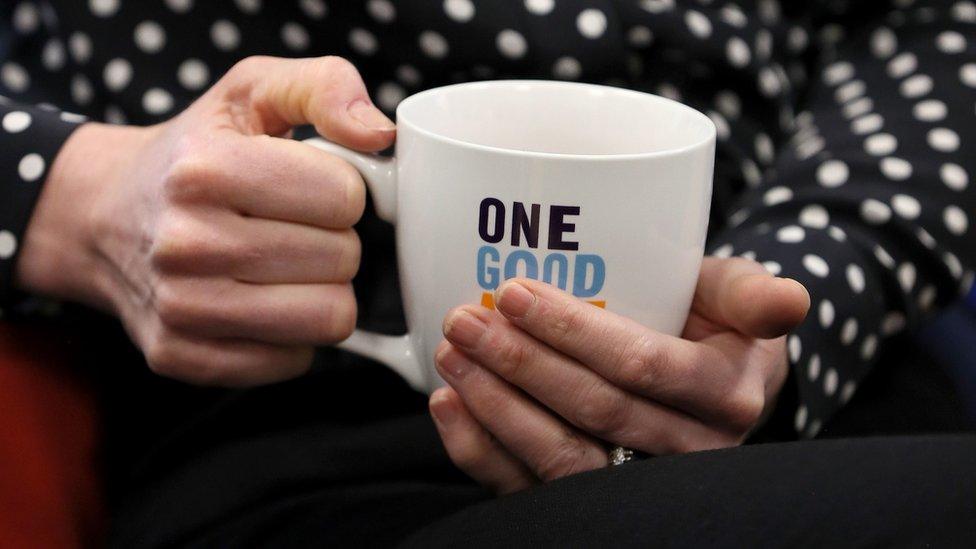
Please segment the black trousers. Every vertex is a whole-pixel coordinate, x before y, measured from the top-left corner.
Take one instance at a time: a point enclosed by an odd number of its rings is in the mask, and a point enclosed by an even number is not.
[[[472,506],[411,536],[407,547],[448,547],[466,542],[479,546],[530,546],[583,547],[617,546],[720,547],[880,547],[904,546],[971,547],[976,545],[976,435],[963,436],[845,439],[798,443],[753,445],[731,450],[659,458],[571,477],[543,488]]]
[[[132,362],[138,355],[118,356],[118,367],[105,369],[106,465],[114,510],[110,546],[137,547],[553,546],[560,547],[623,546],[971,546],[976,545],[976,436],[971,429],[938,366],[907,342],[894,350],[841,414],[825,426],[819,441],[752,444],[729,450],[656,458],[571,477],[509,497],[494,498],[452,467],[425,412],[426,400],[385,369],[334,351],[323,351],[317,369],[302,379],[249,391],[202,390],[157,380]]]

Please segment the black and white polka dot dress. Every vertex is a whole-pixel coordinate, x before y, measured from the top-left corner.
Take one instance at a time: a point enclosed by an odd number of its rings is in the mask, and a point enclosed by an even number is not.
[[[805,323],[788,338],[788,352],[798,400],[781,402],[800,436],[812,436],[852,395],[888,340],[919,324],[928,313],[971,290],[976,264],[976,5],[973,1],[735,0],[367,0],[225,0],[17,0],[2,2],[0,33],[0,289],[9,293],[19,243],[49,166],[82,113],[93,120],[142,125],[164,120],[182,109],[236,61],[252,53],[285,56],[344,55],[360,67],[376,102],[390,113],[404,96],[425,88],[464,80],[523,77],[592,81],[644,90],[678,99],[706,113],[716,124],[719,140],[710,252],[754,258],[775,274],[797,278],[811,291],[812,311]]]

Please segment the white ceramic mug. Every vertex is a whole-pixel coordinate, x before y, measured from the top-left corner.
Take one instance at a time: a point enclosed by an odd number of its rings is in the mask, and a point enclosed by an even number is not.
[[[388,365],[419,390],[429,392],[443,384],[433,367],[434,353],[442,337],[442,320],[451,307],[470,302],[493,308],[492,291],[504,279],[522,275],[545,280],[597,305],[634,319],[655,330],[674,335],[681,333],[689,310],[703,254],[710,203],[715,141],[715,127],[706,116],[675,101],[639,92],[586,84],[544,81],[495,81],[453,85],[421,92],[402,101],[397,110],[398,131],[394,158],[360,154],[317,138],[306,142],[346,159],[362,172],[381,218],[395,224],[400,280],[409,334],[395,337],[359,331],[338,346]]]

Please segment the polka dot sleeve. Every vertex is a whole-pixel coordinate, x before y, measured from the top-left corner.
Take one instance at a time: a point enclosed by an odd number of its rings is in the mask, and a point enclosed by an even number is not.
[[[65,49],[54,33],[57,23],[56,18],[49,6],[38,2],[23,1],[11,3],[11,10],[0,10],[0,308],[9,305],[15,294],[13,286],[14,269],[28,223],[50,167],[57,153],[70,134],[84,118],[76,114],[61,111],[53,104],[66,104],[68,83],[64,69],[67,64]]]
[[[712,241],[714,254],[754,257],[774,273],[799,279],[812,295],[811,315],[788,339],[788,353],[798,397],[785,412],[799,436],[815,436],[831,415],[849,400],[890,339],[914,327],[937,307],[955,301],[971,290],[976,259],[972,218],[976,209],[976,190],[969,179],[976,171],[974,111],[976,104],[976,7],[970,2],[939,3],[934,6],[913,5],[911,9],[894,9],[881,20],[856,28],[825,25],[828,42],[813,72],[793,128],[767,169],[731,210],[728,227]]]
[[[48,172],[60,148],[84,117],[61,110],[53,105],[69,105],[70,87],[68,69],[70,63],[64,41],[58,36],[59,22],[56,13],[48,3],[23,0],[10,3],[10,10],[0,10],[0,307],[8,307],[14,299],[14,270],[28,223]]]
[[[21,102],[57,104],[112,123],[147,124],[162,121],[183,109],[236,61],[249,55],[310,56],[333,54],[346,56],[359,68],[376,103],[391,114],[404,97],[427,88],[456,82],[504,78],[551,78],[623,86],[679,100],[707,114],[716,125],[718,139],[709,251],[755,258],[774,273],[799,279],[811,292],[814,307],[806,322],[787,339],[792,378],[776,411],[800,436],[813,436],[853,394],[891,340],[919,325],[926,315],[971,288],[976,257],[972,224],[976,209],[976,123],[976,3],[972,0],[893,0],[872,2],[836,0],[639,0],[370,0],[362,2],[225,0],[206,2],[159,0],[141,2],[56,0],[17,0],[0,13],[0,93]],[[0,291],[9,290],[12,261],[45,172],[76,117],[9,105],[0,105],[4,128],[0,132]]]
[[[14,267],[24,233],[49,168],[61,146],[79,122],[72,117],[64,121],[60,112],[18,105],[0,96],[0,303],[5,303],[10,297],[13,283]]]
[[[813,308],[805,323],[787,338],[791,377],[774,416],[795,436],[812,437],[851,398],[891,338],[908,331],[939,306],[952,302],[972,284],[975,259],[970,223],[976,204],[970,174],[976,173],[973,151],[976,74],[975,3],[965,0],[897,0],[873,3],[763,0],[715,3],[677,0],[557,2],[529,0],[510,10],[490,10],[486,1],[457,0],[435,7],[400,11],[395,20],[403,40],[388,48],[383,30],[394,18],[365,17],[363,26],[350,32],[353,61],[368,68],[374,96],[390,112],[404,96],[425,87],[461,80],[538,77],[588,81],[635,88],[679,100],[706,113],[716,125],[718,138],[710,251],[719,256],[740,255],[758,260],[774,273],[799,279],[811,292]]]

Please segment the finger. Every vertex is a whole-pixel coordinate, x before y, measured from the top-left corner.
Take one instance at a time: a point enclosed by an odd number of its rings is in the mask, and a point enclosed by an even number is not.
[[[355,67],[345,59],[329,56],[316,58],[288,59],[268,57],[250,57],[238,63],[214,89],[225,100],[234,103],[242,103],[245,129],[253,132],[278,135],[295,125],[312,124],[320,134],[332,141],[358,150],[375,151],[389,147],[394,138],[395,124],[373,105],[361,77]]]
[[[495,302],[498,310],[514,325],[537,340],[574,359],[603,378],[626,390],[662,403],[706,421],[725,421],[730,411],[736,416],[750,417],[756,399],[756,389],[761,383],[761,378],[712,347],[653,331],[632,320],[586,303],[550,285],[533,280],[513,279],[499,287]],[[467,308],[477,316],[488,318],[477,307]],[[509,337],[518,340],[518,333]]]
[[[143,347],[149,368],[157,374],[198,385],[232,387],[249,387],[287,380],[306,373],[311,363],[314,351],[311,346],[277,346],[247,340],[209,339],[178,332],[162,327]]]
[[[169,276],[157,285],[153,303],[158,317],[169,328],[205,337],[245,339],[284,345],[330,344],[343,340],[353,332],[356,319],[356,301],[350,284],[291,284],[263,285],[243,283],[228,279],[205,279]]]
[[[717,432],[696,418],[654,400],[647,399],[622,388],[616,381],[610,382],[596,371],[538,341],[497,315],[477,306],[465,306],[448,313],[444,331],[447,339],[478,364],[503,378],[584,431],[604,440],[656,454],[668,454],[736,444],[734,429],[728,433]],[[667,393],[662,393],[670,400],[683,399],[686,407],[709,416],[725,419],[725,411],[713,409],[717,401],[709,392],[723,391],[719,397],[724,400],[724,392],[735,390],[713,384],[706,394],[683,380],[676,381],[668,380]],[[645,392],[661,393],[658,387],[654,383],[639,387]],[[619,377],[620,366],[601,368]],[[762,413],[760,408],[748,421],[753,422]],[[613,361],[615,355],[605,355],[604,361]]]
[[[359,220],[365,207],[365,186],[359,172],[348,163],[338,157],[299,142],[265,136],[244,136],[228,133],[221,139],[194,144],[194,151],[174,167],[166,187],[170,199],[178,203],[207,204],[228,208],[244,215],[334,229],[349,228]]]
[[[741,381],[743,387],[756,394],[763,393],[767,413],[775,404],[776,398],[789,372],[786,341],[786,336],[773,339],[761,339],[749,338],[733,331],[723,331],[706,336],[701,342],[718,350],[732,363],[743,365],[748,372],[750,383],[746,383],[746,378]],[[758,401],[759,397],[752,397]]]
[[[449,388],[440,388],[432,394],[429,401],[429,408],[435,424],[450,458],[460,469],[480,483],[498,493],[503,494],[518,491],[537,483],[537,480],[526,467],[504,448],[491,435],[468,411],[456,392]]]
[[[805,288],[795,280],[771,276],[759,263],[741,258],[720,258],[706,257],[703,262],[692,308],[699,314],[721,325],[729,326],[747,336],[769,339],[784,335],[801,323],[805,317],[810,305],[810,298]]]
[[[460,396],[473,417],[499,440],[509,452],[520,460],[542,480],[547,481],[607,465],[607,453],[599,443],[560,421],[494,374],[486,370],[449,344],[443,342],[437,352],[435,363],[440,374]]]
[[[344,283],[350,281],[358,270],[361,248],[358,236],[353,229],[333,230],[316,228],[304,225],[241,216],[222,210],[209,209],[182,218],[177,222],[179,234],[158,237],[153,254],[154,264],[162,271],[177,274],[215,275],[226,276],[242,282],[265,284],[285,284]]]

